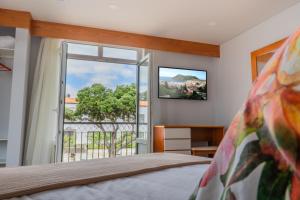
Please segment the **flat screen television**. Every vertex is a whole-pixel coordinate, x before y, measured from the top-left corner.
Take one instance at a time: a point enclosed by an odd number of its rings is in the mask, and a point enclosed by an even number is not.
[[[165,67],[159,66],[159,71],[158,75],[159,83],[158,97],[165,99],[181,99],[202,100],[207,100],[207,72],[204,70],[199,70],[179,68]]]

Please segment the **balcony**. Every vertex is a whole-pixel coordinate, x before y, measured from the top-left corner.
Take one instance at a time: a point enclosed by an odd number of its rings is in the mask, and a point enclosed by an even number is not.
[[[116,122],[118,123],[104,122],[99,123],[91,122],[64,122],[63,150],[63,155],[62,162],[69,162],[92,159],[113,157],[120,156],[128,156],[136,154],[136,122]],[[140,126],[140,129],[146,128],[147,124]],[[141,129],[140,133],[144,132]]]

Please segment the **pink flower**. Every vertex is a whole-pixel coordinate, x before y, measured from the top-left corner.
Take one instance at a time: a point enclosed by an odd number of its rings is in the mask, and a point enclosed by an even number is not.
[[[210,180],[218,174],[225,174],[229,167],[231,161],[233,157],[235,150],[234,139],[235,139],[238,132],[238,126],[240,122],[241,116],[240,118],[241,114],[239,112],[235,117],[226,133],[226,134],[221,143],[210,166],[206,172],[203,176],[200,182],[200,187],[204,187],[208,184]]]
[[[217,172],[217,165],[215,160],[213,160],[210,165],[209,167],[203,176],[200,182],[199,188],[200,187],[206,187],[209,182],[212,178],[216,176]]]

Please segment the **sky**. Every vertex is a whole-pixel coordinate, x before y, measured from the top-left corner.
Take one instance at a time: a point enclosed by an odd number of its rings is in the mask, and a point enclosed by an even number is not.
[[[72,97],[76,97],[77,92],[82,88],[90,86],[95,83],[101,83],[108,88],[115,89],[117,85],[126,84],[131,84],[136,82],[136,66],[134,65],[118,64],[89,61],[78,60],[68,59],[67,64],[66,92],[68,94]]]
[[[188,76],[186,75],[193,76],[194,76],[201,80],[206,80],[206,72],[204,71],[188,70],[180,69],[166,68],[160,67],[160,69],[159,73],[161,77],[173,77],[177,75],[183,75]]]
[[[122,49],[110,47],[105,47],[104,45],[103,50],[103,55],[104,57],[117,58],[127,59],[132,60],[136,60],[137,56],[137,51],[128,49]],[[98,56],[98,46],[94,45],[79,44],[73,43],[68,43],[68,53],[74,54],[89,55],[94,56]]]
[[[66,92],[66,95],[70,95],[72,97],[76,97],[79,90],[85,87],[91,86],[92,84],[99,83],[103,84],[106,87],[113,89],[115,89],[117,85],[126,85],[136,83],[136,65],[119,64],[80,60],[68,59],[67,62]],[[120,49],[108,47],[103,47],[103,56],[113,58],[119,58],[135,60],[137,57],[137,52],[133,50],[125,49]],[[72,43],[68,43],[68,53],[94,56],[98,56],[98,46]],[[141,82],[142,84],[141,88],[143,88],[146,83]]]

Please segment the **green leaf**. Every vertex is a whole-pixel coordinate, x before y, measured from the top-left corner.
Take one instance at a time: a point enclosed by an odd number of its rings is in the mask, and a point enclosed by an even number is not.
[[[198,192],[199,189],[198,184],[197,186],[194,190],[193,194],[189,197],[189,200],[196,200],[196,199]]]
[[[258,187],[257,200],[282,200],[285,198],[285,194],[288,187],[290,183],[291,178],[291,174],[290,170],[282,171],[278,170],[276,162],[273,160],[274,161],[270,161],[266,162],[261,175]]]
[[[189,200],[196,200],[197,195],[194,193],[189,197]]]
[[[274,132],[276,139],[276,143],[278,144],[279,148],[281,148],[291,156],[293,157],[293,160],[297,160],[296,159],[298,152],[298,142],[296,133],[294,132],[292,128],[286,126],[280,123],[276,123],[278,124],[275,124]]]
[[[237,147],[243,142],[246,137],[250,135],[255,133],[256,129],[252,128],[244,128],[243,131],[242,131],[238,134],[237,139],[235,142],[235,146]]]
[[[260,141],[257,140],[250,142],[244,147],[243,152],[242,152],[238,163],[232,174],[229,178],[226,185],[228,186],[234,183],[242,180],[248,176],[258,165],[267,160],[271,159],[271,157],[262,154],[259,142]]]
[[[222,195],[221,200],[236,200],[236,199],[235,195],[231,192],[230,188],[228,188],[225,190],[224,191]]]
[[[232,170],[233,165],[232,164],[234,160],[236,154],[236,150],[235,149],[233,156],[232,156],[230,161],[229,166],[226,173],[225,174],[220,176],[220,180],[222,183],[224,187],[226,187],[226,183],[228,178],[231,173],[230,173],[233,169]]]

